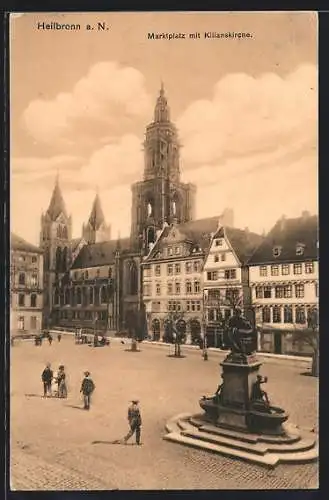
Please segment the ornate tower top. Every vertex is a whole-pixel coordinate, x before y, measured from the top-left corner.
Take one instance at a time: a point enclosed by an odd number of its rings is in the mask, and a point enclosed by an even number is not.
[[[88,222],[93,230],[98,230],[100,227],[105,221],[104,213],[103,212],[99,195],[98,190],[97,190]]]
[[[154,122],[158,123],[159,122],[169,122],[170,120],[170,108],[169,108],[165,94],[163,82],[161,82],[161,86],[159,94],[159,96],[156,103],[154,114]]]
[[[59,184],[59,176],[57,172],[55,183],[49,207],[47,211],[47,213],[51,220],[55,221],[58,217],[62,212],[67,218],[67,214],[65,205],[64,201]]]

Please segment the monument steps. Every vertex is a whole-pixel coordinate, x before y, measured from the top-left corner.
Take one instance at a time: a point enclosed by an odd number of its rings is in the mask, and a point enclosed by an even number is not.
[[[167,434],[164,439],[170,441],[220,454],[270,467],[274,467],[279,463],[306,463],[318,459],[318,448],[314,434],[308,432],[301,435],[293,436],[293,441],[282,441],[276,441],[272,438],[282,438],[282,436],[261,436],[249,434],[243,432],[233,431],[209,425],[203,426],[198,418],[186,414],[182,414],[171,419],[166,426]],[[296,431],[295,427],[289,426],[294,430]],[[269,437],[269,442],[264,441]]]

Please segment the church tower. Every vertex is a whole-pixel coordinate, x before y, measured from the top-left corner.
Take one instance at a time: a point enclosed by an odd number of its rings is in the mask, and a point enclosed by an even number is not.
[[[71,262],[71,252],[72,222],[71,217],[67,215],[66,208],[59,184],[59,179],[57,175],[50,203],[46,213],[41,216],[40,246],[44,252],[44,310],[45,326],[49,324],[53,301],[53,286],[56,281],[61,278],[68,269]]]
[[[144,180],[132,185],[132,220],[131,235],[132,243],[139,241],[147,251],[156,238],[156,233],[164,224],[181,223],[194,219],[195,214],[195,201],[196,187],[192,184],[188,184],[180,182],[180,145],[176,126],[170,121],[170,112],[163,84],[161,84],[160,92],[155,105],[153,121],[147,126],[144,144]]]
[[[92,244],[105,241],[109,241],[111,238],[111,226],[106,224],[104,215],[101,204],[100,197],[97,191],[92,207],[89,219],[86,225],[83,223],[82,232],[82,236],[88,244]]]

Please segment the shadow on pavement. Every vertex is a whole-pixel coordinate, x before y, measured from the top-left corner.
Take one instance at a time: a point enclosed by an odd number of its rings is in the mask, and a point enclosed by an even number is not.
[[[130,445],[135,445],[137,444],[133,442],[129,443],[124,443],[123,439],[117,439],[119,440],[107,441],[99,441],[97,440],[92,442],[91,444],[120,444],[125,446]]]
[[[67,405],[69,404],[65,405],[65,406],[70,408],[82,410],[86,411],[84,407],[75,405]]]

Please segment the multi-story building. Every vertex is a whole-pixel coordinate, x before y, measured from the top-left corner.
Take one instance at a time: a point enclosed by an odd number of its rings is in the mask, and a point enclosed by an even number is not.
[[[262,236],[249,231],[227,226],[223,224],[213,234],[206,257],[203,269],[203,283],[205,318],[208,346],[220,346],[223,341],[223,323],[232,315],[235,308],[240,307],[246,316],[250,316],[251,310],[251,303],[247,262],[250,257],[262,241]]]
[[[19,334],[34,333],[40,332],[42,325],[43,301],[43,254],[41,249],[27,242],[12,232],[11,237],[10,286],[10,332],[12,336]]]
[[[283,217],[277,222],[248,262],[253,304],[256,312],[256,321],[259,332],[258,349],[262,351],[280,353],[306,353],[310,350],[308,346],[300,340],[300,336],[296,335],[296,331],[309,328],[308,321],[311,313],[317,315],[318,305],[318,220],[317,216],[312,216],[307,212],[303,212],[302,216],[297,218],[287,218]]]
[[[233,211],[227,208],[221,216],[187,222],[188,223],[167,225],[159,232],[156,242],[143,262],[143,301],[145,305],[149,330],[154,339],[162,338],[166,330],[166,322],[170,321],[172,316],[180,317],[186,324],[187,333],[192,340],[200,335],[202,327],[203,309],[202,274],[203,263],[212,235],[216,230],[219,222],[233,224]]]

